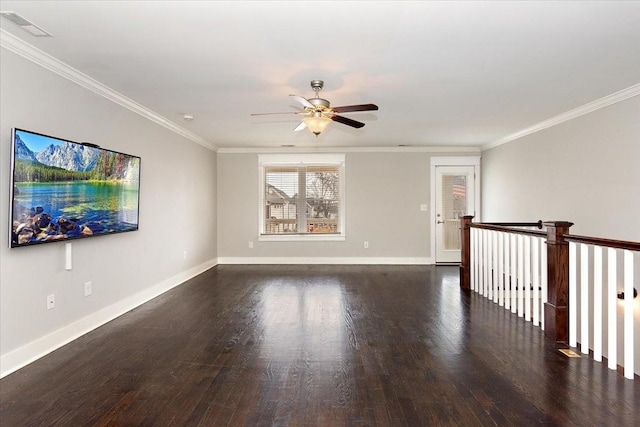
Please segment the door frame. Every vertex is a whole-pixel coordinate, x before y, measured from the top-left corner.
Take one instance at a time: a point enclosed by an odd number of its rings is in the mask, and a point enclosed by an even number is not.
[[[435,227],[436,223],[436,166],[474,166],[475,179],[474,200],[475,204],[474,213],[474,221],[480,222],[480,210],[481,206],[480,193],[480,176],[481,156],[459,156],[431,157],[430,162],[430,253],[434,264],[436,264],[436,231]]]

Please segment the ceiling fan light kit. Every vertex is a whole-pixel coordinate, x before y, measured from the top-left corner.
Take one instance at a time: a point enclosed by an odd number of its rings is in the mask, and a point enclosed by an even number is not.
[[[287,113],[257,113],[251,115],[286,114],[303,114],[309,116],[302,119],[301,123],[293,131],[298,131],[307,128],[317,136],[325,130],[329,124],[333,121],[344,124],[351,127],[360,128],[365,124],[339,115],[337,113],[379,110],[376,104],[366,104],[337,107],[331,108],[328,100],[319,97],[319,91],[323,88],[324,82],[321,80],[312,80],[310,84],[315,93],[315,97],[309,99],[296,95],[289,95],[304,107],[302,111]]]
[[[303,117],[302,121],[311,132],[317,136],[326,129],[326,127],[330,124],[332,120],[330,118],[322,116],[321,113],[316,112],[313,116],[304,118]]]

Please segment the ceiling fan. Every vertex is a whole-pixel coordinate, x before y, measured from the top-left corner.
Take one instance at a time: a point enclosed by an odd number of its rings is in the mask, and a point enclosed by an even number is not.
[[[250,114],[253,116],[275,114],[302,114],[307,116],[301,122],[293,131],[298,131],[307,128],[317,136],[333,121],[356,128],[362,128],[365,124],[361,122],[338,115],[340,113],[378,110],[378,106],[374,104],[366,104],[334,107],[330,107],[330,101],[319,97],[319,93],[325,83],[321,80],[312,80],[310,84],[315,93],[315,97],[309,99],[296,95],[289,95],[304,107],[302,111],[282,113],[258,113]]]

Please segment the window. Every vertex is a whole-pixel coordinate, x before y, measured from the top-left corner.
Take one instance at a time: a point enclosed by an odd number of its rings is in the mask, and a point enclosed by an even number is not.
[[[315,155],[304,154],[300,155],[261,155],[259,159],[260,173],[260,240],[344,240],[344,155]]]

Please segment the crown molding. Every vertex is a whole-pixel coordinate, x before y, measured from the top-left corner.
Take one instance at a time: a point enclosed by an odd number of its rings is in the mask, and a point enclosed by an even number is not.
[[[335,146],[331,147],[325,146],[317,147],[241,147],[243,148],[222,147],[218,148],[217,152],[223,154],[259,154],[282,153],[334,153],[338,152],[343,153],[381,153],[385,152],[404,153],[413,153],[417,152],[424,153],[449,153],[453,154],[460,153],[480,153],[480,148],[476,146],[472,147],[468,146],[445,147],[435,146],[417,146],[373,147],[341,147]]]
[[[640,95],[640,83],[586,104],[546,120],[533,125],[517,132],[506,136],[480,147],[482,151],[504,144],[570,120],[636,96]]]
[[[208,149],[216,151],[217,147],[208,141],[193,133],[177,125],[171,121],[112,89],[26,42],[3,29],[0,29],[0,47],[4,48],[88,90],[138,114],[145,118],[162,126],[171,131]]]

